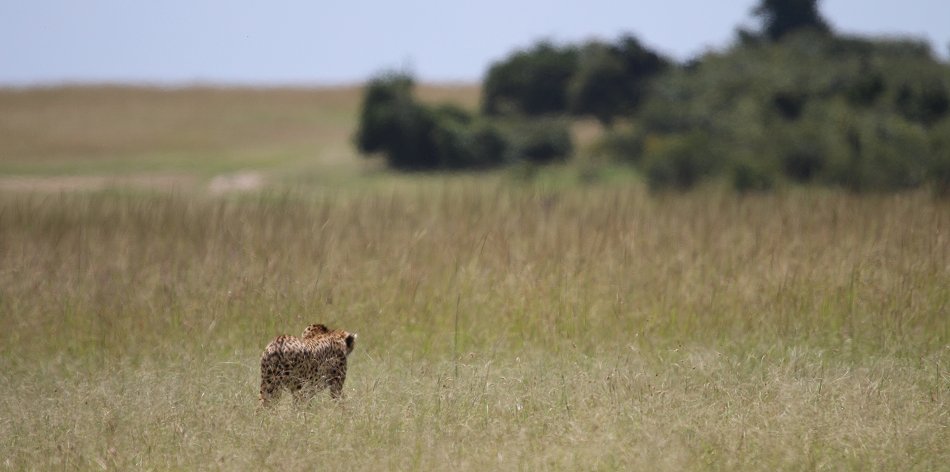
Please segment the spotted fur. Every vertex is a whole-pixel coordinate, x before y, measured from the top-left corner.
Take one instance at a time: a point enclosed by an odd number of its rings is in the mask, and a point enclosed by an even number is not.
[[[331,396],[336,399],[341,396],[347,370],[347,358],[355,346],[356,334],[340,330],[331,330],[321,323],[307,326],[301,337],[283,335],[276,338],[266,346],[261,358],[261,376],[260,401],[262,406],[267,407],[279,399],[284,388],[290,390],[296,403],[300,403],[311,399],[319,390],[329,389]]]
[[[331,332],[325,325],[321,324],[311,324],[304,330],[301,336],[303,338],[308,338],[315,337],[320,335],[327,334]]]

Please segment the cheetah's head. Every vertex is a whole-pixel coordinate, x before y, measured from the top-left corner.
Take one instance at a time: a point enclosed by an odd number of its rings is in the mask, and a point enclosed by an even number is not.
[[[323,324],[311,324],[304,330],[302,334],[302,338],[309,338],[318,336],[330,333],[329,328]]]
[[[344,332],[344,339],[346,346],[346,355],[349,356],[352,352],[355,346],[357,335],[356,333],[352,333]]]

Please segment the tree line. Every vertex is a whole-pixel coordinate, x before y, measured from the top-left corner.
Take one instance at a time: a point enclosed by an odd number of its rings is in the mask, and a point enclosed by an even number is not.
[[[820,14],[817,0],[762,0],[751,13],[760,21],[756,30],[738,29],[734,43],[723,51],[713,51],[681,64],[649,48],[629,34],[612,41],[559,45],[544,41],[514,53],[490,66],[483,83],[481,106],[476,114],[451,106],[425,106],[412,97],[413,78],[401,72],[376,77],[367,84],[355,139],[358,149],[366,155],[383,154],[391,167],[402,170],[485,169],[515,162],[546,163],[567,159],[573,152],[569,129],[572,117],[594,117],[605,126],[605,134],[591,151],[636,168],[653,188],[689,188],[709,179],[727,179],[738,191],[766,190],[787,182],[825,184],[860,191],[895,190],[930,185],[943,195],[950,193],[950,66],[936,58],[929,45],[916,39],[860,37],[837,34]]]

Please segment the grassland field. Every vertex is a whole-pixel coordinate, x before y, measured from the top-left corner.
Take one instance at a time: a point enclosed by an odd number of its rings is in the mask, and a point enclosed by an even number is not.
[[[0,470],[950,470],[950,203],[925,192],[856,195],[832,189],[782,188],[772,193],[739,195],[712,184],[686,193],[651,193],[634,173],[581,154],[571,163],[537,171],[520,168],[468,175],[395,175],[355,155],[350,142],[360,98],[358,89],[163,89],[103,86],[0,90]],[[298,409],[288,401],[267,412],[257,408],[260,351],[277,334],[295,334],[314,321],[360,333],[341,403],[322,396]],[[462,86],[425,86],[421,97],[475,107],[479,90]],[[228,187],[250,175],[253,185]],[[581,137],[596,132],[579,123]]]

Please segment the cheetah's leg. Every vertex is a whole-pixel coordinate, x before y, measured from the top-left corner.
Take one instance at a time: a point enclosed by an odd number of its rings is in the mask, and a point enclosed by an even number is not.
[[[295,405],[299,406],[304,405],[312,398],[311,388],[309,388],[308,382],[301,380],[294,380],[290,385],[290,389],[292,393]]]
[[[260,399],[261,406],[266,408],[278,401],[281,395],[283,387],[286,381],[286,377],[281,372],[279,366],[279,357],[272,354],[263,356],[261,363],[261,376]]]
[[[260,400],[261,406],[266,408],[269,407],[280,399],[281,393],[280,383],[271,378],[262,377],[260,392]]]
[[[332,374],[328,377],[327,382],[331,397],[334,399],[342,399],[342,391],[346,376],[346,364],[344,363],[336,368]]]

